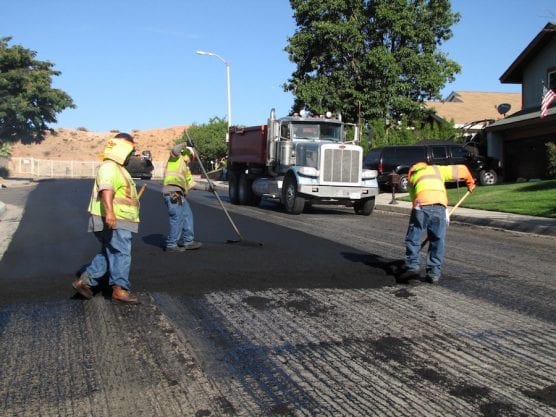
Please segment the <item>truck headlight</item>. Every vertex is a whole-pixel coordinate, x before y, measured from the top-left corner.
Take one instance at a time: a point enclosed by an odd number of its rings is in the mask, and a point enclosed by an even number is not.
[[[318,177],[319,173],[319,172],[316,168],[312,167],[300,167],[298,171],[301,175],[309,177]]]
[[[378,171],[376,170],[370,170],[364,169],[362,172],[362,179],[365,180],[376,178],[378,175]]]

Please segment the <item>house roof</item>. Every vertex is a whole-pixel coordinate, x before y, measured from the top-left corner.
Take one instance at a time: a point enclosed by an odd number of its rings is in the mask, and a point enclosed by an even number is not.
[[[546,45],[551,40],[553,36],[556,36],[556,23],[548,23],[537,35],[513,62],[508,69],[504,72],[500,78],[501,83],[507,83],[522,84],[523,73],[526,66]]]
[[[479,92],[465,91],[454,91],[443,101],[429,101],[425,102],[425,106],[429,109],[435,110],[437,115],[443,119],[449,121],[453,120],[457,127],[475,121],[487,119],[497,120],[505,117],[497,111],[497,106],[503,103],[507,103],[511,105],[511,109],[509,112],[513,113],[520,110],[522,105],[522,93]]]
[[[540,109],[536,111],[530,111],[524,110],[516,113],[506,118],[497,121],[487,126],[486,130],[490,131],[501,130],[506,130],[517,126],[526,125],[538,125],[542,123],[549,123],[553,117],[556,117],[556,107],[547,110],[547,115],[544,119],[540,117]]]

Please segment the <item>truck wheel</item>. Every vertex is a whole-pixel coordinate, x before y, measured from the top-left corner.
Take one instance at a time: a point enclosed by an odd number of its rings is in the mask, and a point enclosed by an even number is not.
[[[479,180],[481,185],[493,185],[497,184],[498,180],[498,178],[497,173],[493,170],[483,170],[480,172],[480,176]]]
[[[287,176],[284,181],[284,185],[282,191],[282,199],[286,212],[297,215],[303,212],[305,204],[305,199],[297,194],[297,184],[295,179],[291,176]]]
[[[246,174],[242,173],[239,177],[238,199],[240,205],[247,205],[256,206],[260,204],[260,199],[253,193],[252,188],[252,183],[253,181],[248,178]]]
[[[375,205],[375,199],[374,197],[366,199],[362,200],[361,200],[354,203],[354,209],[356,214],[361,215],[368,216],[373,212]]]
[[[229,171],[228,175],[229,177],[229,188],[228,186],[229,199],[231,203],[236,205],[239,204],[239,182],[238,173],[234,171]]]

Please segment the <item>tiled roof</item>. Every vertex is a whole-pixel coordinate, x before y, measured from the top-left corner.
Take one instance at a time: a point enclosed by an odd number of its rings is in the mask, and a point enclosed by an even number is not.
[[[511,104],[511,108],[506,115],[514,113],[521,110],[522,102],[522,93],[477,92],[469,91],[455,91],[450,94],[445,101],[429,101],[425,102],[425,106],[430,109],[434,109],[437,115],[448,121],[453,120],[457,127],[458,126],[475,121],[486,119],[500,120],[504,117],[497,111],[497,106],[503,103]]]

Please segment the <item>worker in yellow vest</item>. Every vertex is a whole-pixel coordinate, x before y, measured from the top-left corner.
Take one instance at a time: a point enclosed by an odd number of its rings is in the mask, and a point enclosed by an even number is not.
[[[90,216],[88,230],[94,234],[101,244],[101,249],[84,270],[80,277],[72,283],[73,288],[88,300],[94,296],[93,288],[99,285],[99,280],[108,272],[109,284],[112,288],[112,300],[124,303],[133,304],[139,304],[138,297],[130,293],[130,284],[129,275],[131,263],[131,251],[132,233],[138,233],[139,217],[139,201],[135,184],[124,166],[134,150],[134,141],[132,136],[126,133],[119,133],[106,144],[103,156],[103,161],[97,172],[88,209]]]
[[[445,239],[447,224],[447,215],[446,208],[448,203],[445,182],[456,181],[465,181],[467,187],[470,192],[475,188],[475,182],[466,165],[449,165],[445,166],[429,165],[423,161],[411,166],[408,176],[409,184],[409,192],[412,202],[412,209],[405,240],[406,252],[404,272],[402,274],[402,279],[409,279],[420,275],[420,253],[422,237],[425,231],[429,242],[426,263],[426,280],[433,284],[438,284],[445,251]]]
[[[195,187],[193,176],[187,164],[194,159],[194,152],[193,148],[187,146],[187,143],[183,142],[174,146],[171,151],[164,174],[163,186],[162,190],[164,201],[168,211],[169,219],[169,230],[166,241],[165,248],[166,252],[181,252],[200,248],[202,244],[194,240],[194,229],[193,214],[190,206],[186,198],[189,191]]]

